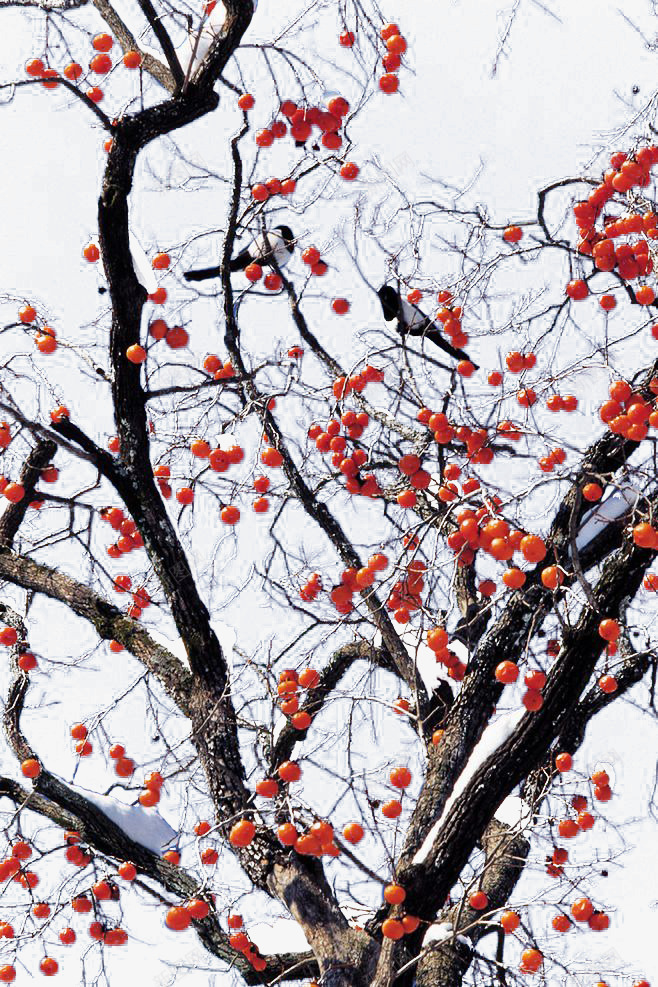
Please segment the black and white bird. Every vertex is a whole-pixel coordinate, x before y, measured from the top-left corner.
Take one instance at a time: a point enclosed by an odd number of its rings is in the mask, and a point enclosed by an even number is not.
[[[392,323],[397,332],[402,336],[424,337],[430,340],[443,351],[457,360],[470,360],[466,352],[453,346],[446,341],[436,323],[416,306],[401,297],[398,291],[390,285],[383,285],[377,293],[381,303],[385,319],[390,328]]]
[[[254,238],[249,245],[238,253],[230,262],[230,268],[231,272],[244,270],[249,264],[254,263],[282,268],[287,264],[294,250],[295,240],[292,230],[287,225],[281,225]],[[185,272],[184,276],[187,281],[199,281],[218,277],[221,272],[221,265],[213,267]]]

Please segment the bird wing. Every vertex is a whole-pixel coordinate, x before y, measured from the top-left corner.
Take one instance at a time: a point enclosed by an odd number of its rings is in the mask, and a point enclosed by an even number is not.
[[[253,240],[250,251],[259,264],[269,264],[271,267],[274,263],[279,267],[283,267],[288,262],[290,255],[284,238],[279,232],[272,230],[258,236]]]
[[[437,328],[434,322],[416,306],[401,298],[400,301],[401,321],[405,327],[405,332],[413,336],[419,336],[424,334],[432,327]]]
[[[427,338],[447,354],[458,360],[469,360],[468,354],[464,351],[451,345],[444,337],[436,323],[416,306],[401,298],[401,308],[403,318],[399,321],[409,328],[400,331],[411,336]]]

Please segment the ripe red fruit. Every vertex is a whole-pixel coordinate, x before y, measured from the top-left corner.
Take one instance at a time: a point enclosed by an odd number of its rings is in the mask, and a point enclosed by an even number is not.
[[[0,632],[0,644],[7,646],[11,646],[15,644],[18,638],[17,631],[12,627],[4,627]]]
[[[44,62],[40,59],[36,58],[28,61],[25,66],[26,73],[32,77],[37,78],[41,77],[45,70]]]
[[[572,926],[570,919],[564,913],[560,913],[552,919],[551,925],[554,930],[562,933],[568,931]]]
[[[388,72],[379,78],[379,89],[386,94],[394,94],[399,89],[399,79],[395,74]]]
[[[266,778],[257,782],[255,787],[256,793],[263,797],[270,798],[274,797],[279,792],[279,786],[275,779],[270,778]]]
[[[141,54],[137,51],[132,50],[125,53],[122,60],[125,67],[132,70],[139,68],[141,66],[142,62]]]
[[[309,689],[313,688],[318,685],[320,678],[319,674],[315,669],[309,668],[303,669],[298,678],[299,684],[302,688]]]
[[[546,547],[542,538],[535,535],[527,535],[522,538],[519,546],[522,554],[527,561],[533,563],[541,561],[546,555]]]
[[[349,31],[344,31],[339,37],[339,42],[341,46],[349,48],[353,46],[355,42],[355,36],[353,32]]]
[[[347,162],[340,168],[340,174],[343,179],[347,181],[354,181],[358,176],[360,170],[356,164],[352,162]]]
[[[56,70],[51,68],[46,68],[40,73],[42,80],[42,85],[48,89],[54,89],[59,85],[58,78],[58,74]]]
[[[520,921],[519,915],[515,912],[507,909],[502,915],[500,919],[500,923],[505,933],[509,934],[515,931],[519,927]]]
[[[145,362],[147,354],[145,349],[140,344],[133,344],[127,348],[126,353],[127,359],[134,364],[140,364]]]
[[[588,924],[591,929],[597,931],[604,931],[610,926],[610,919],[603,911],[594,911],[588,920]]]
[[[386,73],[393,73],[399,69],[401,62],[400,55],[394,52],[387,52],[382,59],[382,65]]]
[[[331,305],[333,310],[335,314],[342,315],[346,314],[349,310],[350,304],[348,300],[344,298],[337,298],[332,301]]]
[[[185,903],[185,908],[193,919],[201,920],[207,917],[210,911],[210,907],[208,903],[202,899],[194,898]]]
[[[543,955],[538,949],[526,949],[522,954],[520,968],[522,972],[536,972],[542,964],[543,960]]]
[[[608,618],[601,621],[599,625],[599,634],[605,641],[612,642],[617,640],[620,634],[620,627],[617,621],[610,618]]]
[[[172,327],[166,332],[165,341],[168,346],[176,349],[186,347],[189,341],[189,333],[182,327]]]
[[[528,690],[524,695],[522,701],[527,710],[532,711],[538,711],[543,705],[543,698],[540,692],[536,690]]]
[[[540,691],[546,683],[546,674],[539,670],[531,670],[526,673],[524,679],[525,685],[530,689]]]
[[[382,924],[381,929],[382,935],[386,938],[394,940],[399,940],[404,936],[405,932],[402,922],[396,919],[386,919]]]
[[[110,900],[112,897],[112,889],[108,881],[101,880],[92,885],[92,893],[97,900]]]
[[[407,49],[407,43],[405,39],[399,34],[391,35],[386,41],[386,47],[389,52],[400,55],[404,53]]]
[[[346,825],[343,830],[343,836],[346,841],[352,844],[356,844],[362,840],[364,836],[364,831],[360,824],[352,822]]]
[[[236,932],[229,936],[229,943],[236,951],[244,952],[252,946],[246,934],[242,932]]]
[[[601,497],[603,492],[602,487],[597,483],[592,482],[584,485],[582,489],[582,494],[584,499],[590,502],[598,501]]]
[[[519,675],[519,668],[514,662],[508,661],[503,661],[495,668],[495,678],[500,682],[504,684],[510,684],[516,681]]]
[[[92,40],[92,46],[96,51],[103,52],[107,52],[113,47],[113,39],[108,33],[102,33],[95,36]]]
[[[401,814],[402,808],[400,801],[396,799],[392,799],[383,804],[381,808],[382,814],[387,818],[391,819],[396,818]]]
[[[41,766],[37,760],[32,758],[28,758],[22,762],[21,767],[22,774],[29,779],[35,779],[41,774]]]
[[[593,905],[589,898],[585,897],[576,900],[571,907],[571,912],[576,921],[583,922],[587,922],[592,914],[593,912]]]
[[[264,284],[265,288],[270,291],[278,291],[281,289],[283,282],[281,276],[273,272],[265,275]]]
[[[486,909],[489,903],[488,897],[484,891],[479,890],[469,895],[469,903],[474,910],[482,910]]]
[[[112,61],[109,55],[105,54],[98,54],[92,58],[89,64],[90,70],[98,74],[106,74],[112,69]]]
[[[411,781],[411,772],[405,767],[396,767],[390,772],[389,779],[392,785],[401,789],[407,788]]]
[[[264,449],[261,455],[261,461],[263,464],[272,468],[276,468],[281,466],[283,461],[283,456],[278,450],[272,447],[269,447]]]
[[[287,846],[293,846],[297,840],[299,835],[295,826],[290,823],[284,823],[277,828],[277,836],[282,845]]]
[[[386,41],[392,36],[400,34],[400,30],[397,24],[393,23],[389,23],[382,28],[380,32],[380,36],[382,40]]]
[[[240,519],[240,510],[234,506],[226,506],[222,508],[220,515],[222,522],[229,525],[235,525]]]
[[[636,291],[636,299],[640,305],[651,305],[655,299],[655,291],[649,286],[645,285],[640,287]]]
[[[581,279],[575,279],[570,281],[566,287],[566,294],[573,300],[583,300],[589,293],[589,289],[586,282]]]
[[[612,694],[617,691],[618,685],[616,678],[611,675],[603,675],[598,681],[598,685],[602,692],[606,694]]]
[[[570,754],[565,752],[558,754],[555,759],[556,769],[561,772],[567,772],[571,770],[573,762]]]
[[[229,836],[229,841],[233,846],[240,847],[246,847],[251,843],[255,834],[255,824],[250,820],[246,819],[242,819],[232,826]]]
[[[20,669],[25,672],[29,672],[37,667],[37,660],[32,652],[21,652],[18,658],[18,664]]]
[[[8,483],[3,492],[4,497],[12,503],[17,503],[21,501],[25,495],[25,490],[21,483]]]
[[[83,72],[82,66],[76,62],[71,62],[63,69],[63,75],[70,81],[77,81],[82,76]]]
[[[121,757],[115,761],[115,773],[120,777],[126,778],[131,777],[135,769],[135,764],[133,760],[125,757]]]
[[[118,868],[118,875],[124,880],[129,882],[135,879],[137,872],[135,865],[130,862],[122,862]]]
[[[507,227],[503,233],[503,239],[509,243],[515,243],[519,242],[523,235],[523,231],[519,226],[512,225]]]
[[[168,928],[175,931],[181,931],[187,929],[191,923],[192,917],[189,911],[184,907],[177,906],[168,910],[165,919],[165,923]]]
[[[59,966],[56,960],[50,957],[46,957],[40,962],[39,967],[40,971],[46,976],[52,976],[56,975],[59,969]]]
[[[400,904],[406,899],[406,892],[402,886],[396,883],[390,883],[384,889],[384,898],[387,903],[394,905]]]
[[[238,106],[241,110],[245,112],[253,108],[255,101],[253,96],[249,93],[243,93],[238,99]]]
[[[270,192],[266,185],[262,183],[258,183],[252,187],[252,198],[257,202],[264,202],[270,197]],[[260,275],[256,276],[257,271],[260,270],[262,276],[262,270],[258,264],[250,264],[248,267],[254,276],[250,276],[250,275],[245,268],[245,274],[250,281],[254,282],[259,280]]]
[[[297,762],[289,761],[285,761],[278,767],[277,772],[282,781],[287,782],[293,782],[298,781],[301,777],[301,769]]]
[[[313,267],[320,261],[321,255],[317,247],[312,246],[306,248],[302,253],[302,261],[309,266]]]
[[[163,270],[169,268],[170,264],[170,256],[164,252],[160,252],[155,255],[152,260],[152,267],[157,270]]]

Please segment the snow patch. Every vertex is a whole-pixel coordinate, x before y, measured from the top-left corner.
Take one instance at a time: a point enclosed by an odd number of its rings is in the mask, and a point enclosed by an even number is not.
[[[280,918],[271,925],[263,923],[249,925],[249,936],[263,955],[280,953],[282,951],[288,951],[295,952],[309,950],[310,946],[300,925],[293,919]]]
[[[67,786],[85,798],[99,809],[131,839],[159,855],[169,846],[177,841],[178,834],[155,809],[146,809],[139,804],[131,805],[122,802],[111,796],[104,796],[74,785]]]
[[[579,552],[583,550],[608,524],[628,512],[637,502],[639,494],[631,485],[623,485],[608,495],[590,511],[585,514],[582,520],[580,530],[576,540],[576,545]]]
[[[184,74],[188,77],[192,77],[219,36],[221,36],[226,18],[226,9],[222,1],[218,0],[210,13],[203,21],[201,25],[196,25],[188,32],[184,41],[175,48],[176,54]],[[143,54],[150,55],[165,65],[166,59],[161,48],[154,48],[140,42],[140,49]],[[253,0],[253,8],[255,14],[258,4],[258,0]]]
[[[473,777],[480,767],[511,735],[522,717],[525,713],[525,709],[521,708],[499,716],[490,722],[479,741],[474,748],[451,793],[438,820],[434,823],[413,859],[414,864],[423,864],[429,855],[445,819],[455,803],[461,796]]]
[[[428,646],[425,641],[425,635],[421,629],[407,627],[398,631],[398,635],[410,657],[414,661],[419,676],[426,690],[430,695],[442,680],[449,681],[446,668],[437,662],[435,654]],[[381,633],[377,632],[372,642],[375,647],[380,647],[382,643]]]
[[[495,819],[511,827],[525,827],[531,822],[532,814],[530,807],[527,802],[517,796],[508,796],[501,804],[494,815]]]
[[[434,942],[441,942],[453,937],[454,931],[452,923],[448,922],[441,922],[430,925],[422,940],[422,946],[425,947]]]

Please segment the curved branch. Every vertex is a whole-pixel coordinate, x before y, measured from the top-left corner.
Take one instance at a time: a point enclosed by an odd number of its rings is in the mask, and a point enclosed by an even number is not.
[[[189,716],[189,701],[193,686],[193,678],[178,659],[154,641],[140,623],[125,615],[113,605],[73,578],[50,567],[4,548],[0,548],[0,578],[23,588],[39,593],[64,604],[72,611],[92,624],[101,638],[108,640],[115,639],[125,646],[158,680],[182,712]]]
[[[24,497],[17,503],[8,503],[0,519],[0,546],[11,548],[15,537],[29,507],[30,503],[34,498],[35,489],[40,477],[41,471],[53,457],[56,451],[56,444],[51,440],[40,440],[28,455],[21,470],[20,477],[20,482],[24,488]]]

